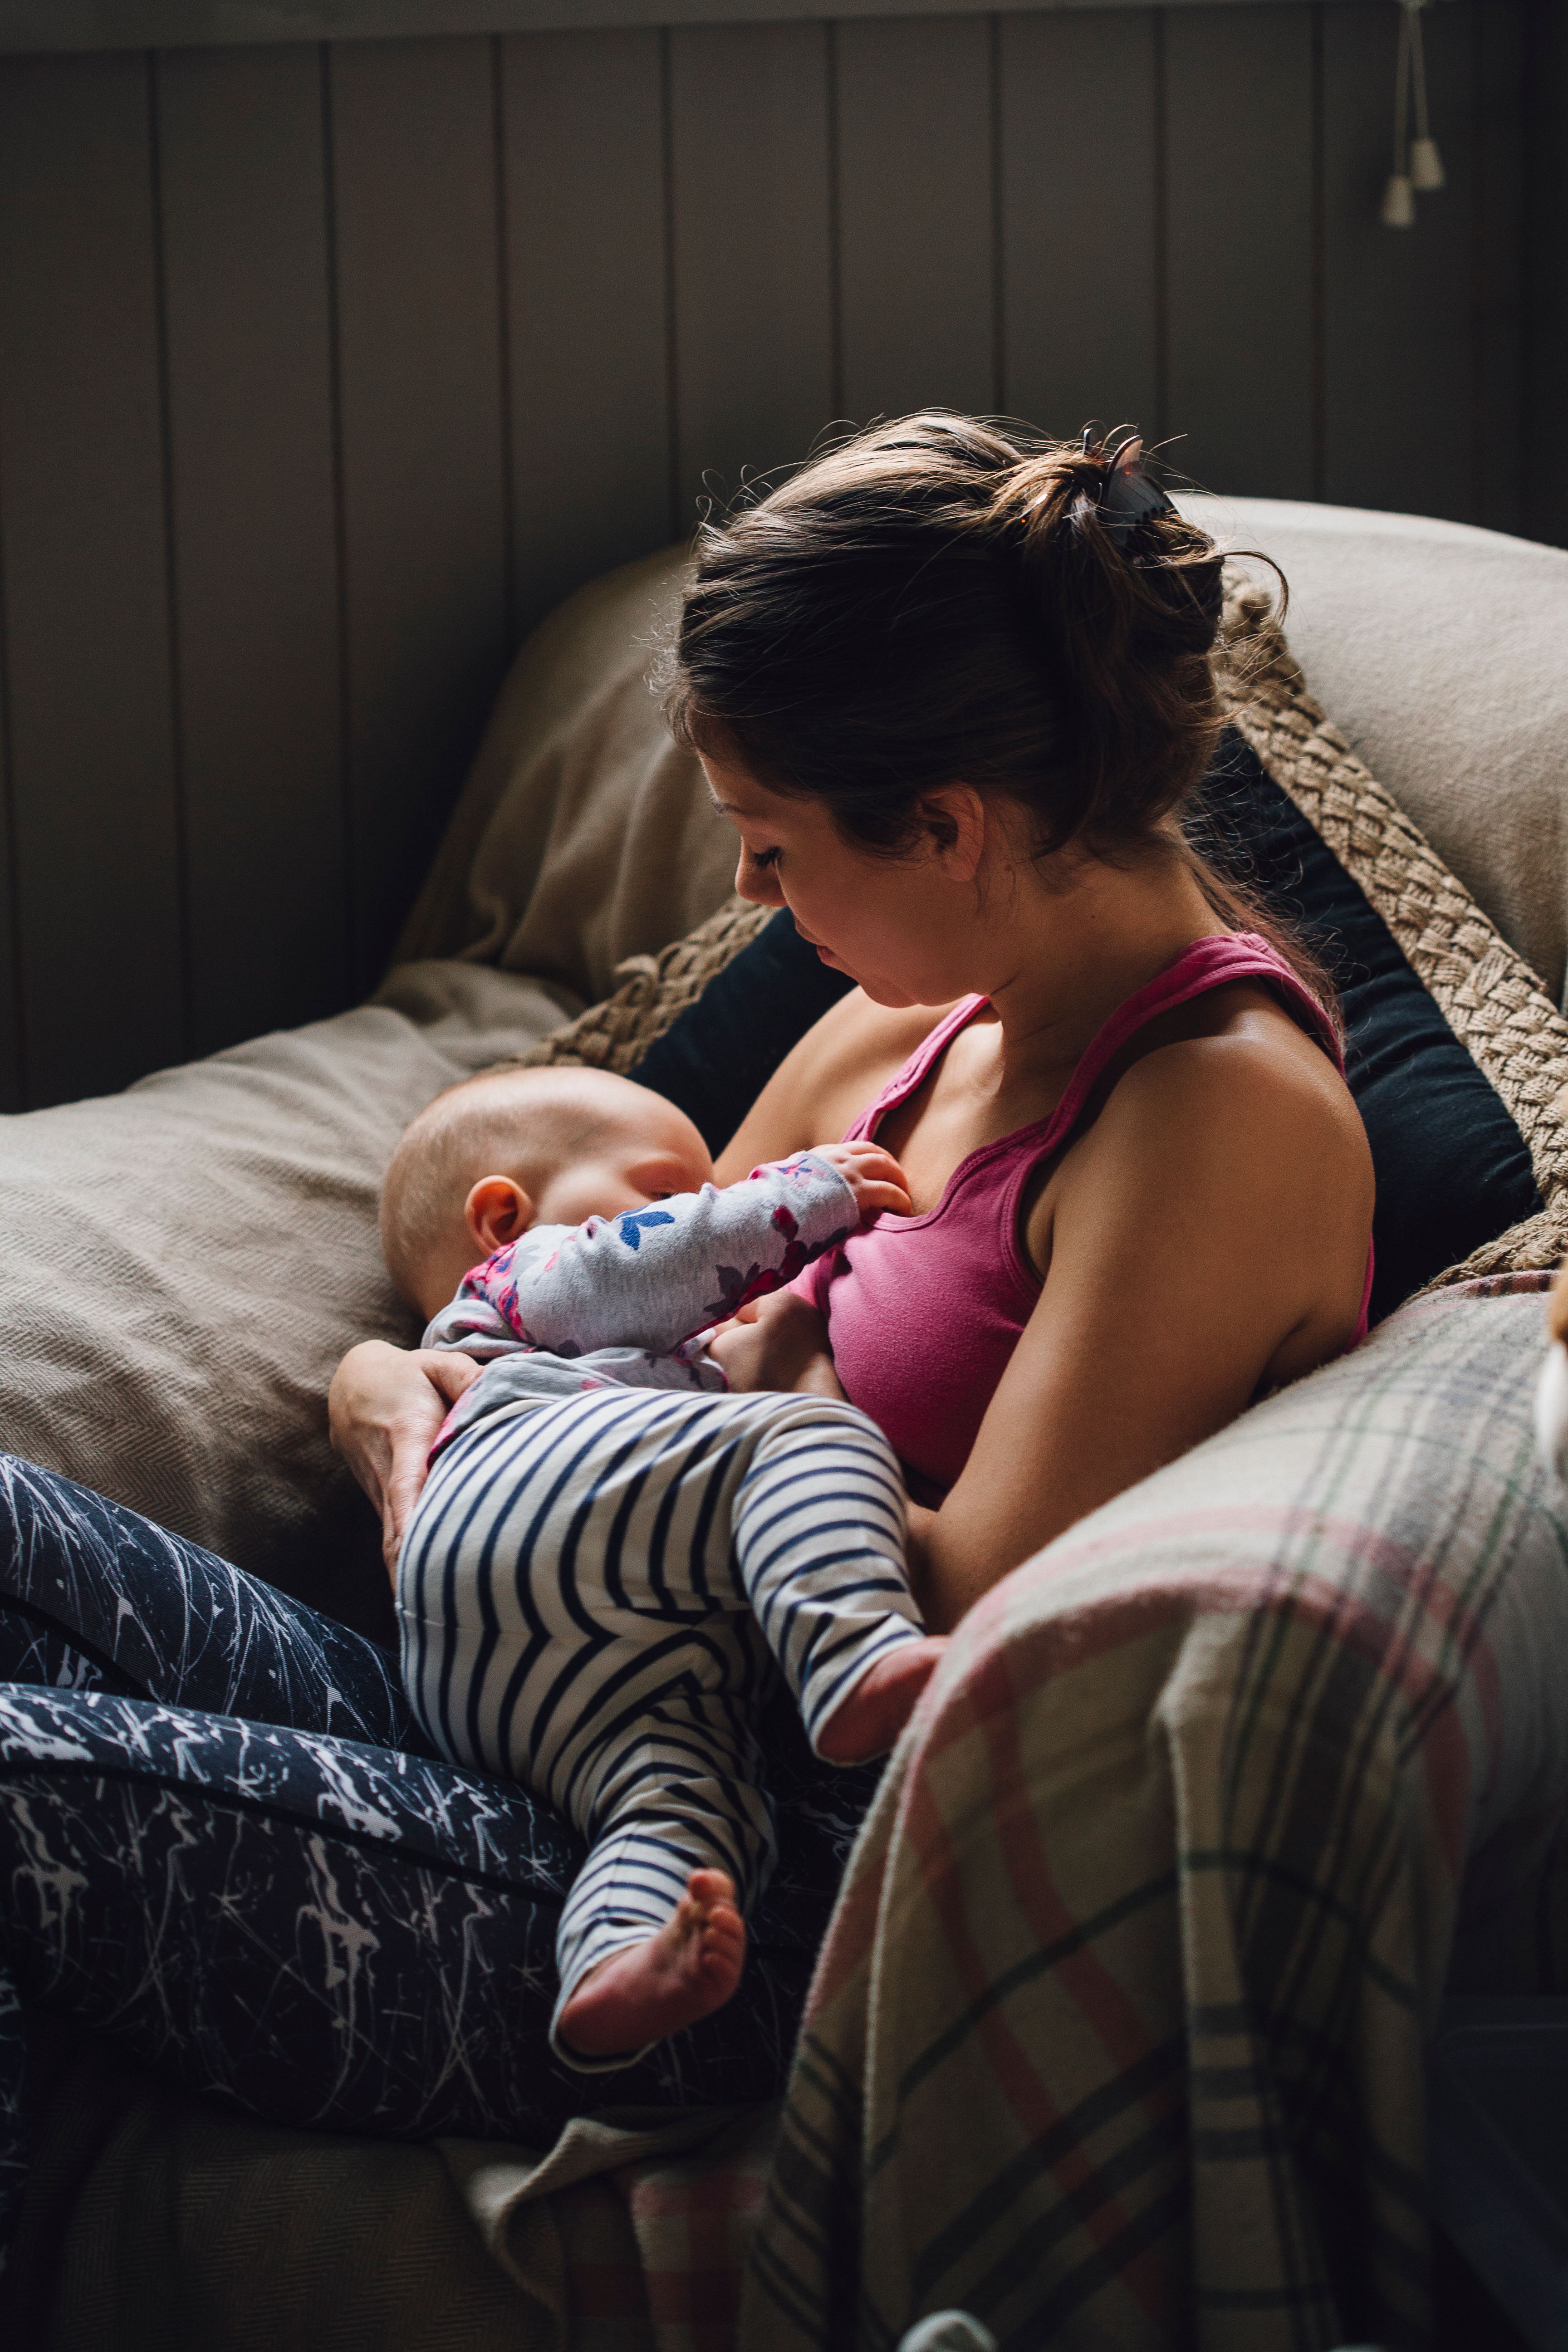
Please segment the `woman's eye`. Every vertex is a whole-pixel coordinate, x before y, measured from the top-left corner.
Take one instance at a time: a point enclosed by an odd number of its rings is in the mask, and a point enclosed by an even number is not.
[[[770,870],[775,867],[779,862],[782,855],[781,851],[777,846],[762,851],[751,852],[752,864],[763,870]]]

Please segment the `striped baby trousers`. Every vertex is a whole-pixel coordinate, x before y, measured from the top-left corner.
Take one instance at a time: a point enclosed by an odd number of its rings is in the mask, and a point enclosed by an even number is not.
[[[871,1665],[923,1630],[904,1571],[904,1487],[889,1443],[864,1413],[844,1402],[773,1391],[721,1395],[606,1387],[560,1402],[510,1405],[472,1426],[437,1458],[405,1540],[396,1580],[405,1688],[427,1737],[450,1761],[518,1780],[561,1809],[593,1848],[563,1906],[557,1942],[561,2007],[588,1968],[658,1932],[673,1915],[693,1868],[726,1871],[748,1910],[773,1867],[773,1828],[759,1775],[754,1728],[776,1660],[813,1740]],[[582,2060],[554,2036],[557,2056],[591,2071],[631,2062]]]

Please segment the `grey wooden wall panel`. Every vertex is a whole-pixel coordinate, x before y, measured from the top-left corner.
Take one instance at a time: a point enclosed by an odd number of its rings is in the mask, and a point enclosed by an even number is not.
[[[16,921],[17,911],[15,806],[12,797],[4,651],[5,621],[3,598],[0,594],[0,1114],[16,1112],[26,1106],[26,1076],[21,1051],[25,977]],[[0,559],[0,583],[5,573]],[[0,458],[0,481],[5,474]]]
[[[139,57],[16,65],[0,79],[0,539],[3,551],[19,926],[26,975],[23,1054],[34,1104],[108,1089],[183,1052],[186,1033],[169,640],[163,430],[147,66]]]
[[[1568,391],[1568,173],[1563,167],[1563,125],[1568,118],[1568,0],[1526,0],[1524,14],[1525,64],[1523,123],[1525,321],[1523,360],[1530,446],[1521,496],[1522,529],[1568,546],[1568,436],[1561,427],[1565,395]]]
[[[1311,9],[1304,5],[1236,16],[1224,7],[1168,10],[1164,19],[1167,187],[1165,198],[1168,363],[1162,430],[1184,436],[1172,456],[1191,476],[1223,494],[1314,497],[1313,185],[1313,68]]]
[[[1525,113],[1526,29],[1522,0],[1471,0],[1467,11],[1474,111],[1474,312],[1471,331],[1475,380],[1475,520],[1488,527],[1515,532],[1531,527],[1521,502],[1527,438],[1523,335],[1525,247],[1519,230],[1526,202],[1525,145],[1520,129]],[[1429,38],[1449,38],[1441,26],[1427,28]]]
[[[839,400],[857,423],[936,404],[968,411],[993,411],[1000,403],[996,349],[993,31],[984,18],[952,17],[847,22],[837,28],[837,232],[842,373]]]
[[[820,0],[320,0],[313,7],[305,0],[0,0],[0,50],[102,50],[132,47],[381,37],[411,35],[519,33],[691,22],[770,20],[813,16]],[[860,16],[992,12],[985,0],[847,0],[844,16]],[[1043,0],[1051,8],[1121,7],[1130,0]],[[1034,5],[1037,0],[999,0],[1004,10]],[[1227,5],[1277,5],[1279,0],[1227,0]],[[1386,5],[1386,0],[1361,0],[1361,5]]]
[[[673,532],[664,109],[659,34],[634,31],[513,38],[503,45],[505,212],[517,626],[525,629],[581,583],[657,545]]]
[[[742,476],[797,461],[834,411],[826,35],[821,24],[679,29],[670,35],[672,207],[679,531],[690,529],[700,496],[732,497]]]
[[[1531,413],[1552,414],[1562,180],[1542,83],[1563,84],[1563,0],[1457,0],[1427,16],[1437,126],[1452,180],[1410,236],[1382,230],[1394,10],[1347,0],[1268,5],[693,27],[6,64],[0,73],[0,676],[15,751],[9,836],[0,832],[0,1105],[106,1087],[183,1051],[348,1001],[375,976],[456,790],[514,636],[576,582],[689,527],[701,483],[795,462],[831,420],[934,398],[1009,410],[1068,433],[1092,414],[1190,432],[1179,456],[1220,489],[1328,496],[1558,532],[1563,475],[1550,432],[1529,445],[1547,484],[1521,509],[1521,268],[1531,272]],[[1534,141],[1529,203],[1519,181],[1525,123]]]
[[[334,205],[346,614],[354,980],[363,987],[378,977],[431,856],[501,675],[508,641],[497,107],[492,43],[455,40],[343,47],[331,52],[331,175]]]
[[[1092,418],[1157,427],[1160,402],[1156,246],[1159,215],[1156,23],[1153,10],[1139,9],[1107,16],[1064,14],[1005,18],[1000,25],[1004,407],[1051,433],[1068,436]]]
[[[175,590],[195,1051],[212,1051],[274,1024],[297,1024],[342,1003],[349,989],[347,894],[321,58],[312,48],[173,52],[156,67],[168,357]]]
[[[1468,6],[1459,4],[1426,24],[1429,73],[1448,185],[1439,193],[1418,198],[1415,227],[1395,233],[1382,228],[1375,209],[1389,170],[1389,90],[1393,77],[1394,26],[1339,5],[1325,11],[1325,106],[1328,129],[1340,165],[1326,194],[1326,496],[1336,502],[1413,510],[1430,501],[1434,467],[1446,476],[1446,510],[1468,520],[1474,513],[1475,290],[1473,141]]]

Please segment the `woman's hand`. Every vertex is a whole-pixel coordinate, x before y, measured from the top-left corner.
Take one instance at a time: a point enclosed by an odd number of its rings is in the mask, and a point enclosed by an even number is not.
[[[405,1528],[425,1482],[430,1448],[447,1412],[482,1370],[472,1358],[449,1350],[404,1350],[380,1341],[369,1341],[352,1349],[340,1364],[329,1393],[330,1442],[344,1457],[383,1519],[383,1554],[390,1575],[394,1575]]]
[[[842,1399],[844,1393],[834,1369],[826,1320],[817,1309],[787,1288],[749,1303],[733,1318],[717,1327],[709,1342],[709,1351],[725,1372],[733,1392],[764,1390],[809,1392]]]

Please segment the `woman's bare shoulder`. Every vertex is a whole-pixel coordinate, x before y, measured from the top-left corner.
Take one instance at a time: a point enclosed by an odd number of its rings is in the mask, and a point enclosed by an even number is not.
[[[1118,1082],[1094,1127],[1063,1162],[1054,1201],[1041,1203],[1058,1244],[1070,1224],[1091,1250],[1123,1251],[1142,1234],[1146,1251],[1166,1244],[1227,1288],[1247,1287],[1259,1303],[1272,1300],[1274,1349],[1297,1332],[1316,1361],[1349,1339],[1359,1309],[1374,1195],[1372,1159],[1361,1117],[1344,1081],[1324,1052],[1274,1008],[1250,1009],[1205,1033],[1173,1041],[1136,1061]],[[1048,1256],[1051,1236],[1038,1238]]]
[[[733,1181],[759,1163],[840,1136],[894,1075],[950,1008],[921,1006],[889,1008],[878,1005],[856,987],[816,1021],[781,1064],[718,1160],[720,1181]]]

